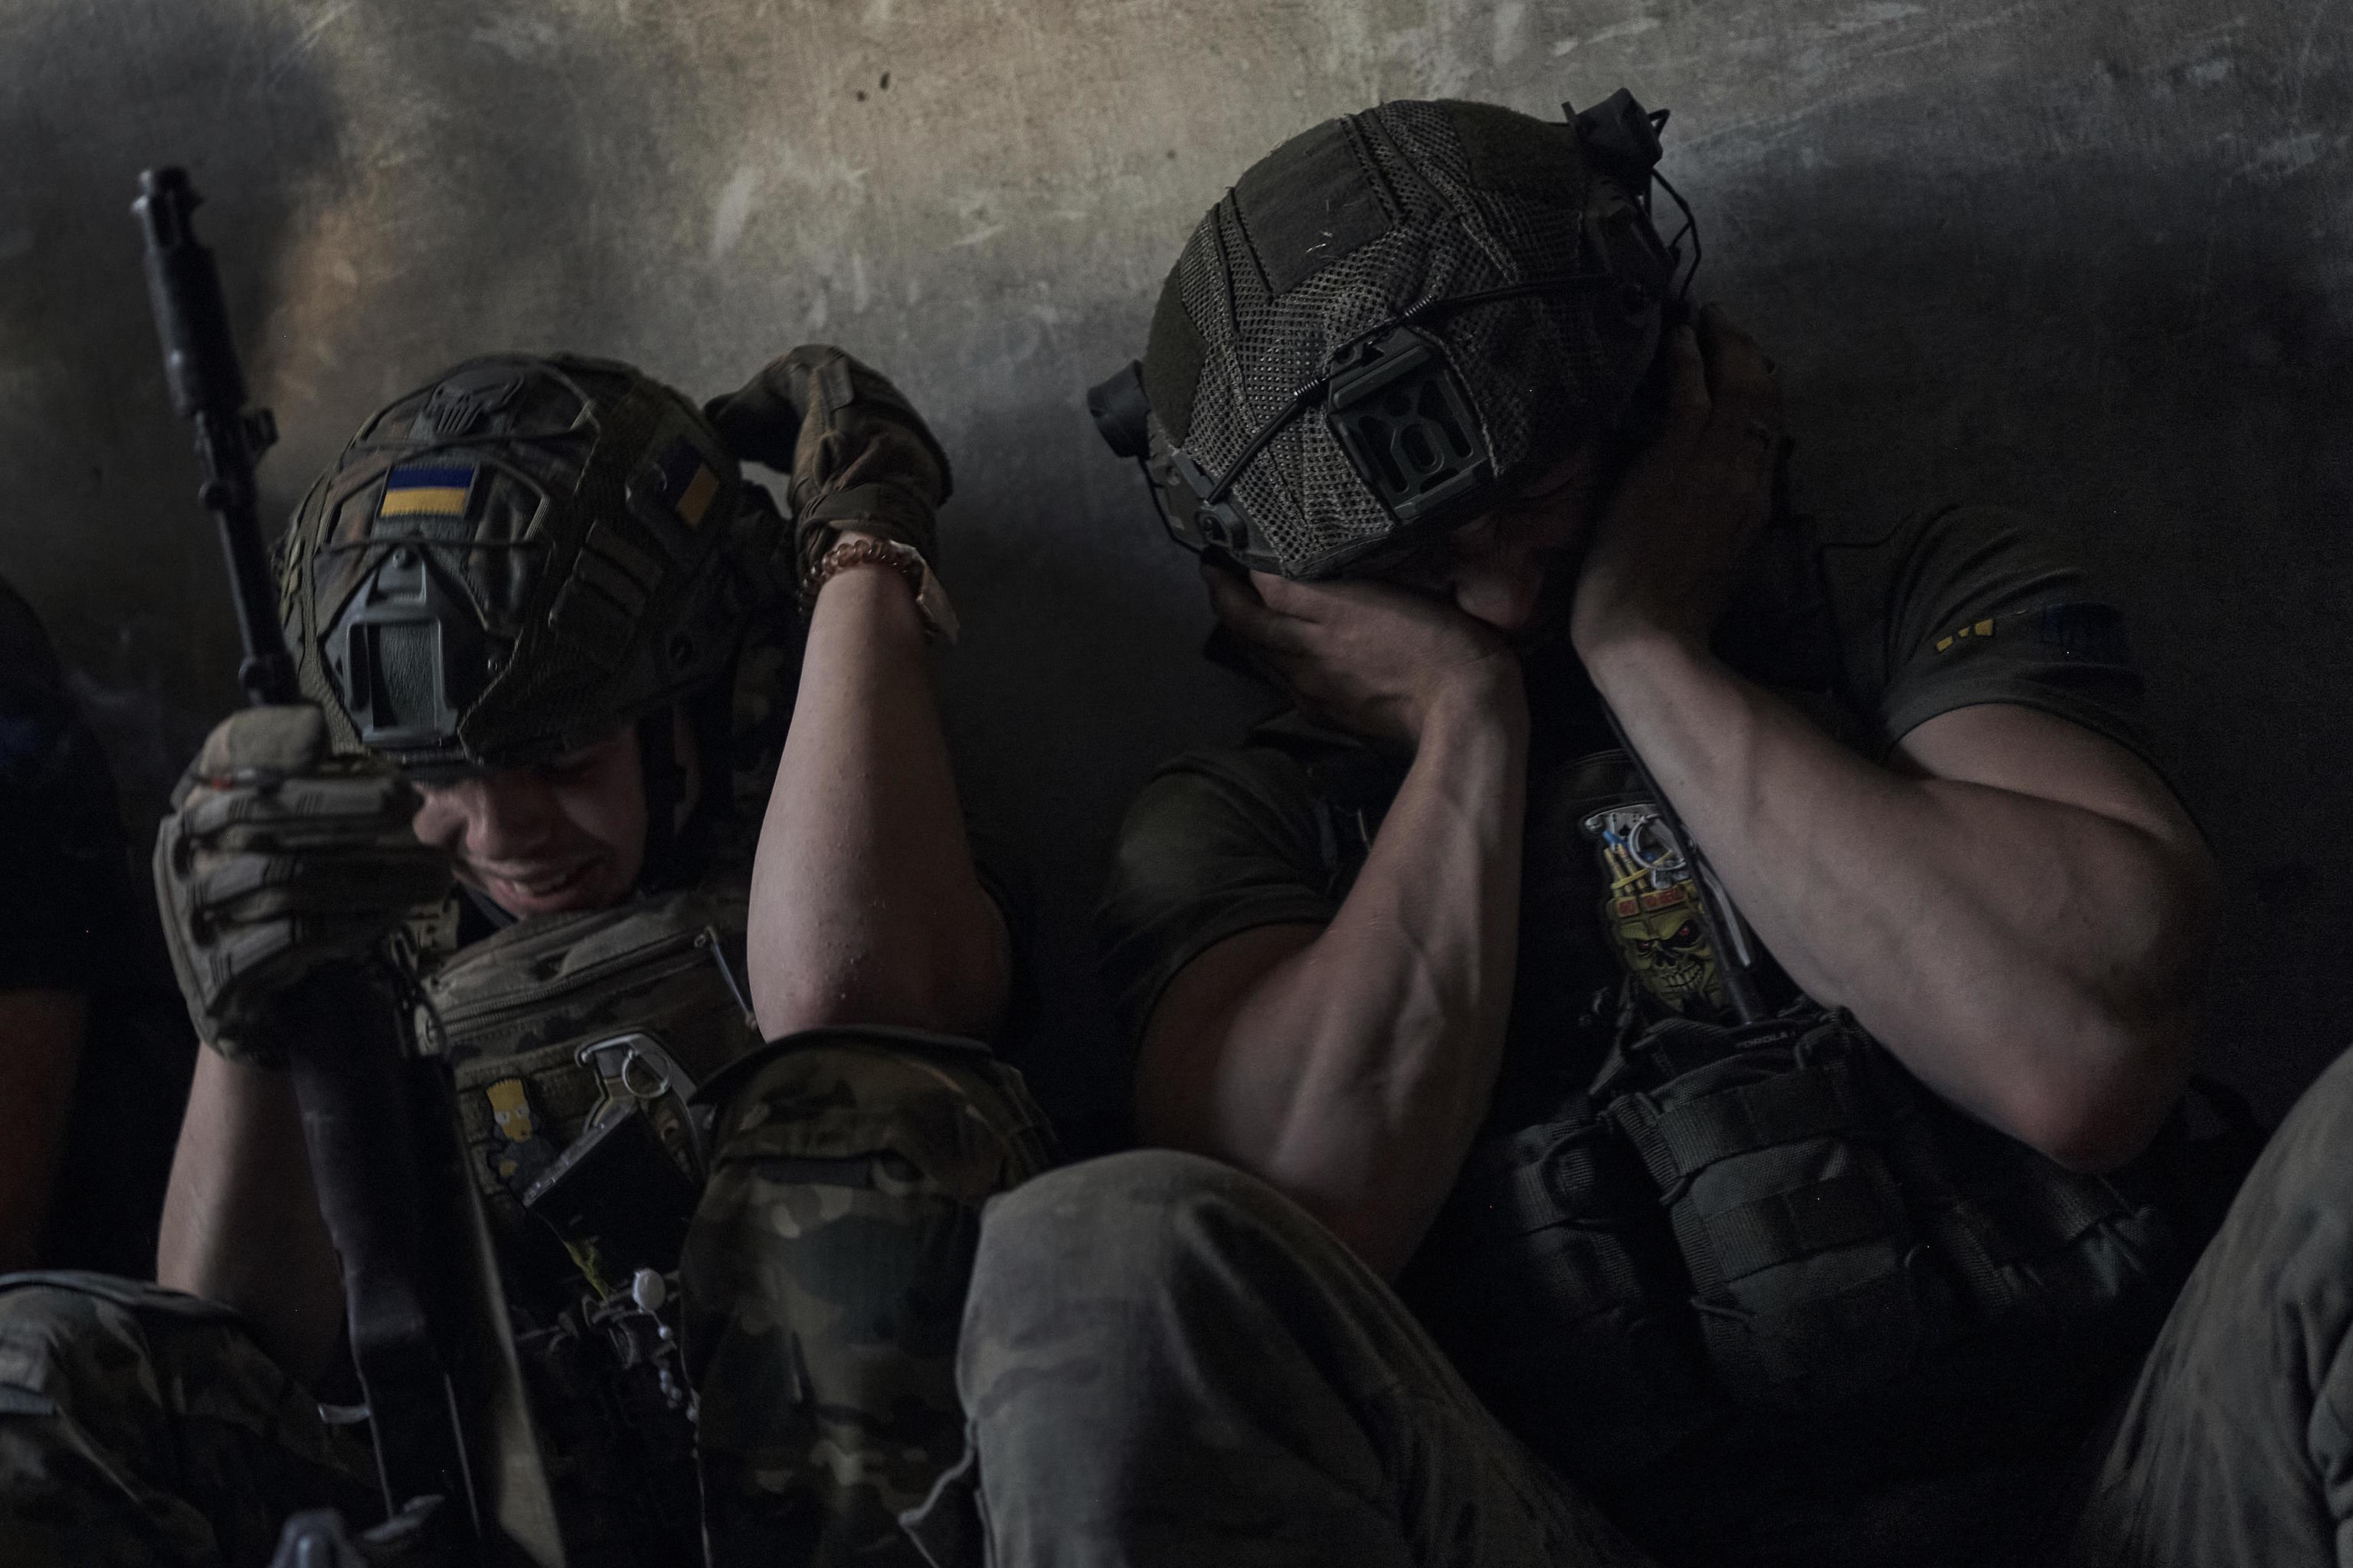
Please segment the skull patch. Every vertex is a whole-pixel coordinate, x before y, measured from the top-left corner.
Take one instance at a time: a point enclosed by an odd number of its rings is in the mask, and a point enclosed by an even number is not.
[[[1655,1003],[1678,1015],[1704,1018],[1722,1012],[1728,1004],[1718,966],[1701,923],[1692,871],[1661,826],[1661,812],[1650,802],[1635,801],[1594,813],[1581,824],[1594,843],[1608,883],[1601,907],[1602,924],[1626,969]]]

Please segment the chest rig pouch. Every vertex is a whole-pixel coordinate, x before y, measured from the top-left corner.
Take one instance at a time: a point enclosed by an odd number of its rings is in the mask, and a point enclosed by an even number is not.
[[[417,1024],[423,1049],[446,1059],[454,1079],[469,1163],[516,1287],[530,1303],[572,1296],[583,1283],[598,1298],[628,1287],[638,1270],[670,1271],[703,1179],[709,1110],[691,1104],[697,1086],[761,1042],[741,984],[746,898],[740,884],[719,884],[599,911],[525,920],[459,951],[426,975]]]
[[[599,1567],[700,1563],[692,1404],[676,1343],[678,1255],[705,1179],[711,1108],[692,1103],[697,1088],[762,1043],[741,983],[747,893],[738,878],[596,912],[525,919],[454,953],[426,972],[415,1023],[421,1050],[443,1057],[454,1080],[466,1160],[483,1199],[516,1324],[516,1339],[572,1561]]]
[[[2144,1176],[2074,1173],[1943,1104],[1844,1014],[1803,1004],[1775,1020],[1734,1027],[1671,1017],[1623,1044],[1560,1120],[1493,1139],[1473,1152],[1441,1228],[1453,1228],[1415,1268],[1437,1332],[1509,1424],[1572,1475],[1600,1483],[1627,1477],[1694,1434],[1733,1420],[1794,1434],[1827,1428],[1886,1432],[1888,1454],[2047,1417],[2137,1350],[2179,1285],[2185,1247]]]

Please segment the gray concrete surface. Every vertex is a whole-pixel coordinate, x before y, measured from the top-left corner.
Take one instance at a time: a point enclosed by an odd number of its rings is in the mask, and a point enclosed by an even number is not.
[[[1208,620],[1188,564],[1158,539],[1134,473],[1098,445],[1082,390],[1139,348],[1154,292],[1192,222],[1250,159],[1311,122],[1388,96],[1471,95],[1544,113],[1624,85],[1673,111],[1668,169],[1702,213],[1709,254],[1701,286],[1748,322],[1785,367],[1804,484],[1824,504],[1881,510],[1949,495],[2026,503],[2072,533],[2128,608],[2188,797],[2211,831],[2231,876],[2216,1062],[2275,1110],[2353,1035],[2353,851],[2348,848],[2347,608],[2353,418],[2347,373],[2353,13],[2329,0],[6,0],[0,23],[0,566],[47,615],[138,801],[147,809],[232,694],[233,637],[183,434],[165,411],[126,205],[143,163],[185,161],[205,190],[256,387],[287,434],[265,469],[274,516],[371,407],[454,358],[493,346],[565,347],[628,358],[702,395],[728,387],[784,346],[827,337],[887,368],[933,416],[958,466],[947,563],[970,633],[945,674],[969,791],[1041,870],[1050,1012],[1031,1063],[1056,1108],[1083,1114],[1117,1102],[1122,1061],[1092,981],[1084,914],[1117,811],[1154,760],[1234,732],[1261,699],[1194,657]]]

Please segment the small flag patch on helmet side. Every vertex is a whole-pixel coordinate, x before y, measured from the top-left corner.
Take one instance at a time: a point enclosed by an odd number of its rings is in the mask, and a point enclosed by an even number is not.
[[[661,499],[670,505],[682,524],[691,529],[699,524],[720,489],[720,479],[705,461],[692,442],[681,436],[671,443],[658,465]]]
[[[477,470],[473,466],[411,464],[391,470],[378,515],[383,516],[464,516]]]

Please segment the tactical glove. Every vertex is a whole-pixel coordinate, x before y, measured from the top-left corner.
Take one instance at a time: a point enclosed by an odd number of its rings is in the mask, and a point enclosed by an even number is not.
[[[835,346],[808,344],[774,361],[737,392],[706,404],[706,413],[738,456],[788,473],[799,569],[807,574],[844,528],[872,534],[912,546],[928,562],[935,562],[935,509],[952,492],[947,455],[906,398],[888,379]]]
[[[445,896],[453,875],[445,852],[417,841],[408,827],[420,798],[396,772],[373,758],[333,758],[322,713],[306,703],[245,709],[216,726],[180,783],[158,835],[153,869],[167,945],[198,1035],[227,1057],[279,1066],[290,1044],[280,1025],[278,1004],[289,990],[325,963],[364,957],[416,906]]]

